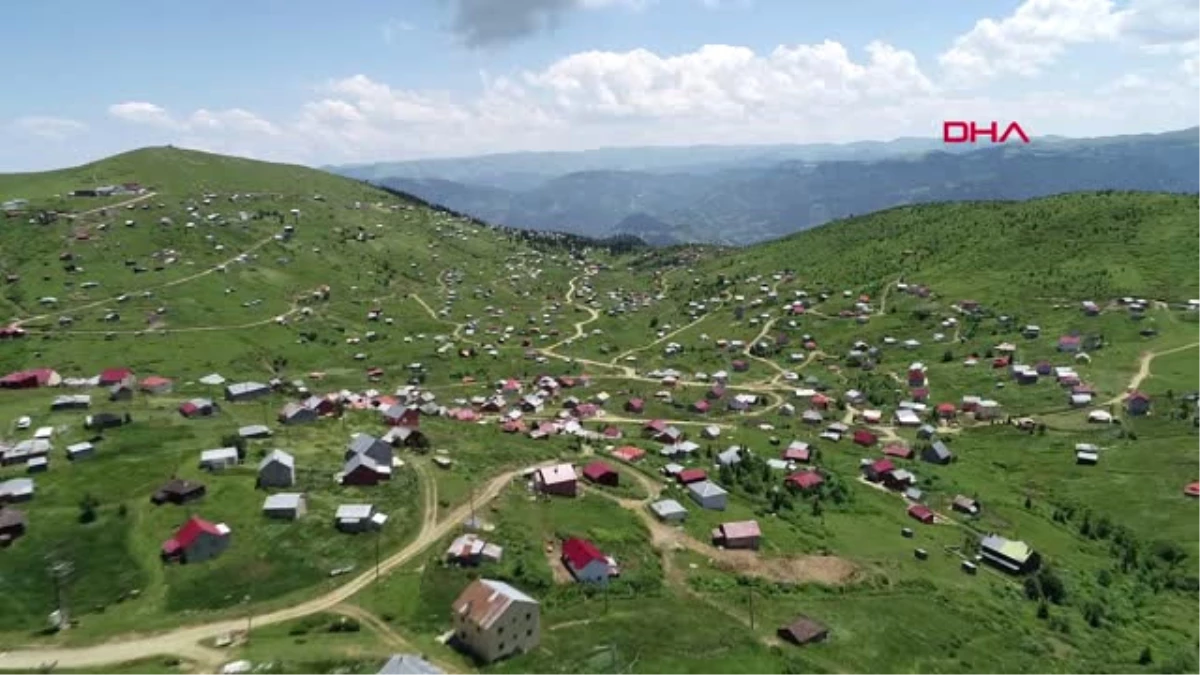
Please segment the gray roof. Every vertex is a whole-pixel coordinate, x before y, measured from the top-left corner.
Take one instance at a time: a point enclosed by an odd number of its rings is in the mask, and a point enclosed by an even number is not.
[[[382,443],[382,441],[371,435],[363,433],[358,433],[353,436],[347,447],[356,454],[362,454],[368,450],[377,443]]]
[[[260,471],[269,464],[273,462],[277,462],[294,469],[294,456],[286,452],[279,449],[275,449],[270,452],[260,463],[258,467]]]
[[[244,436],[271,435],[270,429],[266,426],[261,424],[256,424],[252,425],[249,425],[239,428],[239,435]]]
[[[411,654],[393,654],[377,673],[381,675],[438,675],[445,672],[417,655]]]
[[[723,488],[709,480],[699,481],[688,486],[689,491],[697,497],[719,496],[729,494]]]
[[[233,447],[225,447],[227,448],[214,449],[202,451],[201,456],[201,462],[221,460],[227,458],[232,457],[236,459],[238,455],[237,449]]]
[[[356,453],[349,458],[345,463],[343,467],[343,473],[348,474],[352,472],[360,465],[366,466],[376,472],[387,472],[391,467],[385,467],[381,465],[368,455],[361,453]]]
[[[741,460],[740,452],[741,448],[737,446],[733,446],[717,455],[717,459],[720,464],[727,465],[738,464]]]
[[[672,499],[665,499],[652,503],[650,506],[651,510],[661,517],[673,514],[682,513],[687,513],[686,508],[676,500]]]
[[[933,443],[930,448],[939,458],[946,458],[952,456],[951,450],[940,440]]]
[[[279,493],[268,496],[263,503],[263,510],[269,510],[290,509],[299,508],[304,500],[304,496],[300,493]]]
[[[374,506],[370,504],[343,504],[338,507],[335,516],[337,520],[360,520],[370,518],[374,511]]]
[[[538,602],[527,594],[504,582],[490,579],[480,579],[479,581],[493,590],[514,600],[528,602],[538,604]]]
[[[14,478],[0,482],[0,495],[14,495],[33,494],[35,487],[33,479],[29,478]]]
[[[262,383],[250,381],[252,382],[242,382],[231,384],[226,387],[227,392],[233,395],[243,394],[266,389],[269,389],[268,385]]]

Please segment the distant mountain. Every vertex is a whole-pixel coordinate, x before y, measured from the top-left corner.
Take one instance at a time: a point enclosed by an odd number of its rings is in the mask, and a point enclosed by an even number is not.
[[[1029,145],[994,145],[966,151],[952,145],[953,152],[926,149],[930,143],[920,139],[842,146],[776,146],[772,149],[724,148],[649,149],[655,156],[640,161],[654,170],[587,170],[549,177],[532,187],[498,187],[493,183],[466,182],[447,178],[388,177],[374,181],[490,222],[528,229],[564,231],[599,238],[631,231],[652,244],[691,242],[746,244],[774,238],[841,218],[907,204],[972,200],[1019,200],[1081,190],[1122,190],[1191,193],[1200,192],[1200,128],[1166,133],[1086,139],[1040,139]],[[639,149],[597,151],[590,161],[633,161]],[[513,163],[518,158],[571,153],[542,153],[478,159],[483,173],[489,161]],[[455,176],[465,171],[453,160],[436,160],[420,165],[431,172],[439,161]],[[668,171],[672,161],[694,163]],[[819,158],[789,158],[789,152]],[[582,162],[576,157],[559,165]]]

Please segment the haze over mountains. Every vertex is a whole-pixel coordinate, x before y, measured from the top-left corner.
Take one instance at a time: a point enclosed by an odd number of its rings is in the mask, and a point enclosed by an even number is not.
[[[887,142],[806,145],[609,148],[581,152],[525,153],[331,167],[325,169],[390,187],[493,223],[530,229],[563,231],[594,237],[633,234],[655,245],[689,242],[746,244],[782,236],[840,218],[906,204],[944,201],[1025,199],[1078,190],[1136,190],[1187,193],[1200,192],[1200,128],[1163,133],[1086,139],[1036,138],[1032,144],[978,145],[943,145],[940,140],[908,138]]]

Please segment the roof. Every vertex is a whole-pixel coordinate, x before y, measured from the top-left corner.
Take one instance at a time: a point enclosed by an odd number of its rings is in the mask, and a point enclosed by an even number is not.
[[[623,446],[613,451],[612,455],[626,461],[633,461],[642,457],[646,454],[643,449],[632,446]]]
[[[363,454],[377,443],[383,442],[370,434],[359,433],[354,435],[348,444],[348,449],[357,454]]]
[[[575,481],[577,477],[573,466],[569,463],[565,463],[549,467],[544,467],[538,471],[538,475],[542,484],[547,485],[551,485]]]
[[[810,618],[803,616],[798,616],[791,623],[780,628],[779,632],[785,634],[799,644],[810,642],[824,634],[829,630],[826,627]]]
[[[485,630],[491,627],[507,610],[513,603],[518,602],[537,604],[537,601],[509,584],[499,581],[487,579],[478,579],[465,588],[454,602],[452,608],[455,614],[465,617],[470,622]]]
[[[304,499],[303,495],[299,493],[279,493],[268,496],[263,503],[263,510],[293,509],[299,507]]]
[[[370,518],[374,511],[374,506],[370,504],[343,504],[338,507],[335,514],[335,518],[340,521],[345,520],[361,520]]]
[[[243,382],[231,384],[226,388],[229,393],[233,395],[241,394],[270,388],[265,384],[250,381],[252,382]]]
[[[696,468],[690,468],[679,471],[677,474],[678,479],[683,482],[692,482],[704,480],[707,476],[706,472],[702,469]]]
[[[592,480],[596,480],[605,475],[616,473],[615,469],[603,461],[593,461],[584,468],[582,473],[586,477]]]
[[[101,381],[115,381],[122,380],[132,375],[132,371],[127,368],[110,368],[102,371],[100,377]]]
[[[235,458],[239,455],[237,449],[232,447],[221,448],[202,451],[201,456],[201,462],[220,460],[231,457]]]
[[[870,465],[872,470],[878,473],[886,473],[894,470],[896,465],[889,459],[883,458],[877,460]]]
[[[719,496],[728,495],[727,491],[711,481],[707,480],[692,483],[687,487],[692,493],[698,497]]]
[[[740,521],[721,524],[720,529],[726,538],[734,538],[761,537],[761,532],[758,523],[754,520]]]
[[[294,468],[294,456],[280,449],[274,449],[259,463],[258,469],[261,470],[268,465],[274,462],[280,463],[290,468]]]
[[[438,675],[446,672],[417,655],[411,654],[393,654],[377,673],[381,675]]]
[[[997,553],[1011,560],[1023,563],[1032,555],[1032,548],[1023,541],[1009,540],[994,533],[983,538],[981,542],[981,548]]]
[[[793,484],[802,489],[809,489],[820,485],[824,482],[824,478],[818,473],[814,471],[801,471],[792,474],[787,477],[786,481]]]
[[[181,548],[186,549],[203,534],[221,537],[229,534],[229,528],[223,524],[215,524],[197,516],[192,516],[176,533],[166,544],[172,544],[175,549]]]
[[[913,504],[906,510],[909,514],[915,517],[923,519],[931,517],[934,515],[931,509],[924,505],[920,504]]]
[[[607,564],[607,559],[599,549],[589,540],[576,538],[571,538],[562,543],[562,557],[569,567],[575,570],[582,570],[593,562],[599,562]]]
[[[676,500],[672,499],[664,499],[651,504],[650,507],[657,515],[664,516],[676,513],[687,513],[686,508]]]

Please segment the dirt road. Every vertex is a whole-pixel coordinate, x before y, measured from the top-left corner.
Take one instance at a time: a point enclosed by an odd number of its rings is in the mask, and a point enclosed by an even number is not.
[[[152,191],[128,200],[116,203],[98,207],[74,214],[68,214],[66,217],[73,220],[82,217],[91,215],[109,209],[119,209],[148,199],[154,197],[157,193]]]
[[[1156,352],[1152,351],[1143,353],[1139,360],[1139,369],[1128,383],[1126,391],[1101,404],[1103,406],[1114,405],[1123,401],[1127,393],[1138,389],[1144,380],[1151,375],[1151,363],[1157,357],[1199,347],[1200,342],[1195,342],[1190,344]]]
[[[83,647],[54,647],[13,650],[0,654],[0,670],[34,671],[47,664],[56,663],[58,668],[79,668],[131,661],[162,655],[198,656],[199,642],[244,629],[246,620],[239,618],[186,627],[151,636],[115,640],[107,643]],[[288,621],[318,613],[332,611],[375,580],[376,572],[373,567],[342,586],[321,596],[294,606],[253,617],[253,625],[260,626]],[[470,514],[470,504],[456,508],[435,525],[429,517],[424,518],[422,529],[415,539],[403,548],[380,563],[379,575],[407,563],[459,526]],[[476,497],[476,505],[492,501],[524,468],[507,472],[493,479]],[[425,499],[436,505],[436,493]]]

